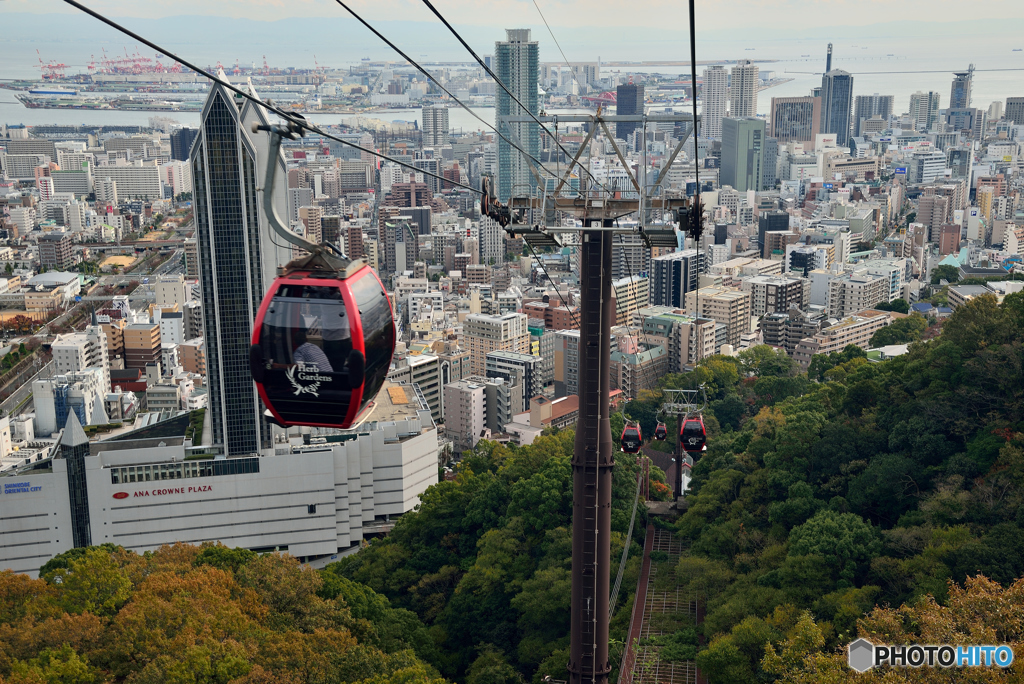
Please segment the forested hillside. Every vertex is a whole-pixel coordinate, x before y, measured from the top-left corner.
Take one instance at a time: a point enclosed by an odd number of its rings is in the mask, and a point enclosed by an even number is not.
[[[549,674],[564,680],[568,658],[572,487],[570,462],[575,433],[569,430],[538,438],[532,447],[510,448],[484,441],[460,463],[456,480],[435,485],[424,495],[419,511],[402,517],[389,537],[328,567],[328,571],[364,584],[389,598],[393,605],[415,611],[429,627],[439,654],[434,662],[446,677],[475,684],[527,681]],[[618,453],[614,474],[612,520],[612,557],[619,558],[636,493],[636,457]],[[632,561],[622,583],[624,597],[636,587],[642,526],[638,521],[631,548]],[[620,602],[614,623],[623,635],[631,607]]]
[[[708,604],[703,631],[709,641],[697,659],[712,684],[787,679],[786,662],[799,670],[797,658],[763,664],[768,646],[781,648],[811,623],[821,638],[813,653],[830,654],[856,636],[858,620],[877,606],[898,606],[931,596],[941,604],[949,599],[949,584],[980,574],[1006,586],[1024,572],[1024,555],[1020,547],[1024,485],[1022,346],[1018,338],[1024,327],[1024,295],[1013,295],[1001,307],[992,296],[975,300],[952,315],[937,340],[912,346],[909,354],[883,363],[869,362],[858,348],[814,360],[808,375],[783,355],[765,347],[704,361],[695,372],[663,378],[665,388],[707,387],[709,450],[695,466],[689,510],[677,521],[677,533],[691,544],[677,574]],[[446,676],[472,683],[564,676],[568,619],[571,432],[564,432],[517,450],[484,443],[462,463],[458,480],[436,486],[425,498],[419,513],[404,517],[391,537],[330,568],[387,596],[395,605],[415,611],[429,627],[440,654],[436,663]],[[625,529],[632,473],[630,459],[622,458],[616,477],[614,528],[618,536]],[[625,411],[651,435],[662,397],[655,392],[629,404]],[[612,632],[620,635],[626,608],[620,608]],[[634,567],[623,585],[633,589]]]
[[[1024,402],[1022,331],[1024,327],[1024,295],[1011,295],[1001,307],[993,296],[980,298],[957,310],[934,341],[912,346],[908,354],[883,363],[869,363],[858,349],[814,359],[811,382],[786,370],[784,361],[756,349],[733,364],[721,359],[708,364],[707,378],[714,390],[712,409],[725,429],[713,434],[706,456],[695,466],[690,508],[677,524],[679,534],[691,541],[691,556],[681,560],[680,575],[689,577],[689,589],[707,598],[705,633],[712,641],[697,659],[712,684],[789,677],[787,661],[763,662],[767,644],[781,644],[812,620],[821,636],[816,651],[830,652],[856,638],[859,618],[877,606],[913,605],[929,596],[941,604],[950,598],[950,581],[961,583],[980,574],[1006,587],[1024,573],[1024,555],[1020,542],[1024,525]]]
[[[132,684],[390,684],[441,684],[437,671],[417,656],[435,654],[424,627],[412,613],[391,608],[386,600],[364,587],[302,567],[291,557],[216,546],[177,545],[140,556],[109,544],[66,552],[44,565],[39,581],[7,571],[0,574],[0,682],[7,684],[92,684],[102,682],[126,682]]]

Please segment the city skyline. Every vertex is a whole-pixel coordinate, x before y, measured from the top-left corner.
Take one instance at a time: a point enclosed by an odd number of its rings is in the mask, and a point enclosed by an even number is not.
[[[737,16],[732,8],[718,7],[716,3],[697,3],[698,28],[703,21],[705,30],[727,30],[724,25],[752,27],[783,26],[799,30],[873,25],[879,23],[871,12],[844,14],[842,21],[814,21],[822,16],[832,17],[853,4],[845,0],[761,0]],[[242,18],[260,21],[269,21],[298,16],[318,17],[335,15],[333,8],[312,0],[300,0],[285,5],[276,0],[261,0],[214,4],[197,0],[159,0],[141,5],[127,0],[102,0],[89,6],[107,15],[153,19],[188,14]],[[619,4],[598,0],[585,3],[586,13],[581,13],[582,2],[552,3],[540,6],[552,27],[591,26],[634,26],[658,28],[668,24],[685,25],[689,18],[686,5],[666,0],[649,0],[641,13],[622,13]],[[456,17],[459,24],[498,27],[522,22],[524,11],[536,17],[536,7],[523,0],[495,0],[484,5],[468,0],[448,0],[437,8],[446,15]],[[432,15],[419,0],[356,0],[350,5],[368,19],[385,22],[399,15],[408,21],[431,21]],[[913,0],[886,8],[887,22],[906,22],[924,26],[933,23],[960,25],[964,22],[921,22],[921,16],[953,16],[963,5],[952,0]],[[75,9],[58,2],[46,3],[45,8],[33,0],[3,0],[0,4],[0,13],[7,11],[53,13],[76,13]],[[1002,19],[1024,19],[1024,6],[1011,0],[993,0],[987,4],[988,11]]]

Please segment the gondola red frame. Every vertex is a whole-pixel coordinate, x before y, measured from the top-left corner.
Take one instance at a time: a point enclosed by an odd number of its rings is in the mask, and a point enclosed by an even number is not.
[[[666,423],[659,421],[655,429],[653,436],[655,440],[662,441],[666,440],[668,435]]]
[[[394,310],[383,284],[375,271],[368,265],[364,263],[350,274],[326,274],[300,270],[277,277],[264,297],[258,310],[251,339],[252,346],[260,344],[268,309],[281,289],[288,286],[331,287],[339,289],[347,314],[352,350],[360,352],[366,363],[366,340],[362,317],[352,286],[365,278],[372,278],[387,300],[388,312],[392,322],[391,346],[388,363],[393,355],[397,336],[394,327]],[[363,378],[357,387],[350,387],[349,405],[342,422],[319,422],[307,420],[297,421],[285,419],[271,401],[263,382],[254,379],[261,401],[278,423],[284,426],[296,426],[329,427],[349,429],[365,410],[369,408],[376,393],[367,397],[365,392],[369,369],[364,367]]]
[[[707,437],[706,428],[704,424],[702,415],[698,415],[685,418],[680,428],[679,437],[680,442],[684,451],[690,453],[698,453],[704,450],[706,446]],[[694,448],[688,445],[686,439],[686,431],[687,425],[694,424],[699,425],[701,434],[701,442],[698,448]]]
[[[642,431],[639,425],[625,425],[620,436],[620,448],[626,453],[639,453],[643,442]],[[635,432],[637,443],[636,451],[630,451],[626,449],[624,443],[628,432]]]

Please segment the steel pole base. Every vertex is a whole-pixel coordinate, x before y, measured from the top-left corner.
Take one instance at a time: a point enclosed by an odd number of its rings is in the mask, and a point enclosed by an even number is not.
[[[610,361],[610,327],[613,316],[611,292],[612,231],[586,230],[582,233],[581,254],[581,312],[579,383],[580,414],[577,426],[572,464],[573,474],[573,520],[570,661],[568,666],[571,684],[606,684],[611,667],[608,655],[611,503],[613,452],[609,417]],[[608,220],[600,222],[605,228],[612,223]]]

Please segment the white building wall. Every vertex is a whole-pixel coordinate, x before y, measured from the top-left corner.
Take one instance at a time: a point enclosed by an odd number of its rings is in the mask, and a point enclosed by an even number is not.
[[[4,513],[0,517],[0,567],[37,578],[39,568],[53,557],[73,547],[68,489],[66,462],[59,460],[54,462],[53,472],[0,478],[0,504]]]

